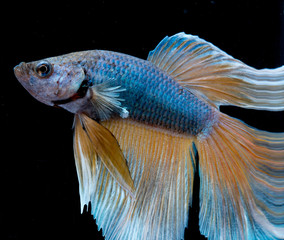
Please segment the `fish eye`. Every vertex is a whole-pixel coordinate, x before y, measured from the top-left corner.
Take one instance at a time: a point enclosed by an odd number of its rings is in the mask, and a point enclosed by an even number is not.
[[[38,76],[42,78],[47,77],[52,73],[52,65],[48,62],[46,61],[42,61],[44,62],[41,62],[36,66],[35,71]]]

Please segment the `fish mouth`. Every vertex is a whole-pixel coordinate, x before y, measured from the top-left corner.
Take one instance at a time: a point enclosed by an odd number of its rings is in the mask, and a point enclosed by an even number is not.
[[[59,100],[52,101],[52,104],[53,102],[54,106],[58,106],[66,104],[74,101],[78,99],[83,98],[85,97],[90,86],[91,87],[93,85],[91,81],[85,80],[83,80],[79,88],[75,94],[68,98]]]
[[[13,68],[14,72],[14,74],[16,78],[19,82],[31,95],[37,99],[38,99],[38,95],[37,94],[31,86],[31,85],[29,82],[29,77],[27,73],[28,65],[27,63],[23,62],[21,62],[21,63],[17,65]],[[50,105],[50,103],[46,102],[44,102],[45,104]],[[38,100],[42,102],[44,101],[40,100]]]
[[[25,62],[21,62],[21,63],[15,66],[14,69],[14,73],[16,77],[18,80],[22,79],[23,73],[24,71],[22,70],[26,67],[26,63]]]

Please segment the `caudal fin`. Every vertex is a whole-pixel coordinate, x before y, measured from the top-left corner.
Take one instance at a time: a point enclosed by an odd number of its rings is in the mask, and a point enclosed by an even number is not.
[[[284,133],[271,133],[257,130],[249,127],[237,120],[221,114],[218,124],[213,127],[210,135],[205,138],[199,138],[196,144],[199,153],[200,175],[201,185],[200,194],[200,230],[203,235],[215,240],[226,239],[284,239]]]

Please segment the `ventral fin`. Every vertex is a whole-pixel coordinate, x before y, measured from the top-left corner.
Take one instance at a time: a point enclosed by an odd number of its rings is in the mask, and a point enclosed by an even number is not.
[[[213,105],[217,107],[221,105],[235,105],[241,107],[256,109],[277,111],[284,110],[284,67],[273,69],[266,69],[258,70],[248,66],[240,61],[235,59],[212,44],[196,36],[190,35],[183,33],[179,33],[170,37],[165,37],[154,50],[149,53],[148,60],[165,71],[172,77],[191,92]]]
[[[74,121],[74,126],[75,130],[74,133],[74,142],[73,140],[74,148],[74,154],[77,172],[79,183],[79,190],[81,198],[81,211],[83,211],[84,205],[88,205],[90,198],[91,193],[95,187],[94,185],[97,172],[97,153],[94,148],[93,144],[88,136],[81,123],[78,115],[76,115]]]
[[[135,188],[125,159],[118,143],[116,139],[109,130],[84,114],[81,114],[76,116],[74,145],[76,161],[86,161],[90,168],[85,170],[93,172],[88,174],[90,176],[95,174],[95,163],[91,164],[92,160],[90,159],[96,159],[97,156],[99,158],[111,175],[124,190],[134,199],[135,193]],[[78,177],[82,179],[85,178],[81,175],[85,173],[80,173]],[[82,167],[82,162],[78,164]]]

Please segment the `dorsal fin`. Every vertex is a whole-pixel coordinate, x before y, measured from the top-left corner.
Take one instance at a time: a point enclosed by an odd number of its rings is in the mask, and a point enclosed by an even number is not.
[[[193,93],[206,100],[217,107],[221,105],[234,105],[242,107],[275,111],[284,110],[284,67],[273,69],[267,69],[257,70],[244,64],[240,61],[235,59],[210,43],[196,36],[188,35],[184,33],[179,33],[173,36],[164,38],[153,51],[149,52],[148,60],[160,68],[165,71],[182,85]]]

